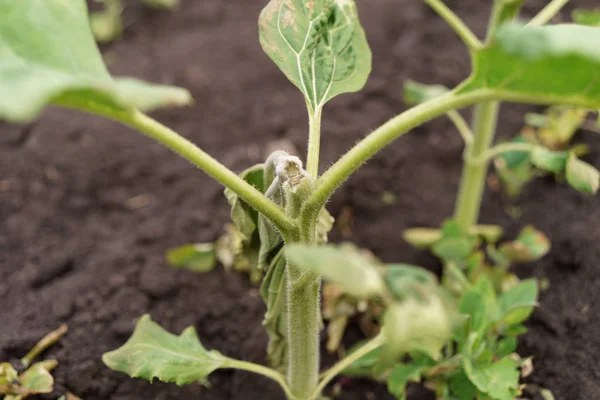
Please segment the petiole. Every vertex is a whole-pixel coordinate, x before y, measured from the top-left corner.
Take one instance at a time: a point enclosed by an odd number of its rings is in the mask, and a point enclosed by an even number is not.
[[[455,32],[469,48],[471,50],[475,50],[484,47],[482,43],[465,23],[450,9],[440,0],[424,0],[441,18],[443,18],[446,22]]]

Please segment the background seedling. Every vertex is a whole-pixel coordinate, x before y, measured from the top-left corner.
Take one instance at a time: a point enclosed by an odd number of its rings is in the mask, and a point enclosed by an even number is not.
[[[426,1],[446,20],[470,49],[474,73],[456,88],[415,106],[378,127],[320,175],[320,133],[325,104],[337,95],[362,89],[371,69],[371,55],[353,0],[271,0],[259,17],[259,37],[264,50],[305,97],[308,120],[308,143],[305,162],[282,151],[276,151],[260,166],[254,167],[252,177],[237,175],[182,136],[143,113],[160,107],[191,104],[191,95],[184,89],[152,85],[138,80],[113,78],[106,70],[91,33],[85,1],[6,0],[0,4],[0,90],[12,95],[0,98],[0,117],[13,123],[34,120],[46,106],[51,105],[84,111],[118,121],[162,143],[226,186],[235,227],[245,238],[244,246],[255,248],[259,239],[256,267],[264,275],[261,292],[267,304],[266,326],[270,337],[269,356],[271,367],[235,360],[201,345],[192,327],[177,336],[166,332],[146,316],[141,319],[131,339],[123,347],[103,356],[107,366],[133,376],[182,384],[203,381],[217,368],[235,368],[259,373],[278,382],[289,399],[304,400],[319,398],[329,382],[366,354],[382,347],[379,368],[397,367],[406,354],[411,354],[420,376],[441,377],[437,393],[477,390],[481,396],[504,399],[517,393],[518,361],[508,355],[513,347],[492,348],[496,334],[505,337],[522,332],[520,325],[534,304],[537,286],[526,281],[497,292],[497,283],[485,273],[464,285],[462,296],[482,296],[491,313],[470,309],[473,300],[465,300],[462,312],[470,322],[466,336],[456,336],[452,298],[426,271],[407,265],[384,265],[354,248],[324,245],[331,220],[324,207],[337,188],[371,157],[406,132],[434,118],[449,113],[466,141],[465,166],[453,227],[444,227],[441,238],[467,243],[466,251],[456,252],[455,245],[434,244],[436,253],[455,264],[477,246],[464,242],[479,230],[477,223],[489,161],[506,149],[490,148],[501,101],[600,109],[599,52],[600,28],[574,25],[539,26],[549,21],[566,2],[554,0],[526,26],[513,21],[523,2],[512,0],[495,0],[488,36],[482,42],[439,0]],[[319,375],[319,333],[322,324],[320,304],[321,276],[340,285],[347,293],[361,299],[375,299],[385,305],[381,333]],[[598,185],[598,171],[569,154],[566,170],[567,181],[581,190],[594,191]],[[467,106],[475,106],[475,117],[471,128],[456,111]],[[399,370],[393,376],[414,380],[418,373]],[[434,364],[444,359],[444,351],[449,355],[448,364]],[[455,381],[471,383],[449,385],[450,373]],[[458,343],[457,353],[448,349]]]
[[[68,329],[66,325],[62,325],[56,330],[50,333],[40,340],[29,353],[21,359],[21,366],[16,370],[11,363],[7,362],[0,363],[0,394],[7,400],[20,400],[35,395],[53,392],[54,380],[50,372],[59,364],[54,360],[48,360],[39,362],[32,364],[33,360],[44,351],[59,341],[66,333]],[[17,371],[23,368],[21,372]]]

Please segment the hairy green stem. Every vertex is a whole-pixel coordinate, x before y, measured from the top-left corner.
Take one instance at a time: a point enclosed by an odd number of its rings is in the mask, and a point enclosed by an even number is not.
[[[315,180],[317,179],[318,175],[319,164],[320,148],[321,126],[322,108],[317,108],[313,113],[309,108],[309,137],[306,169],[309,175]]]
[[[545,24],[549,22],[553,17],[557,15],[560,11],[570,0],[553,0],[532,19],[527,25],[534,26],[540,26]]]
[[[319,332],[322,324],[320,306],[320,278],[305,270],[300,269],[289,263],[286,269],[287,287],[287,298],[288,332],[287,336],[289,353],[288,354],[289,361],[287,375],[288,383],[294,398],[301,400],[309,400],[315,391],[318,383],[320,342],[319,341]]]
[[[381,126],[357,144],[343,156],[326,172],[320,178],[317,182],[316,189],[304,207],[303,214],[316,219],[319,211],[335,190],[354,172],[365,162],[384,147],[408,131],[428,121],[445,114],[449,111],[457,109],[493,98],[494,92],[489,90],[479,90],[464,94],[458,95],[452,92],[416,106],[393,118]]]
[[[482,200],[486,182],[487,173],[489,162],[483,162],[485,163],[475,164],[466,163],[463,168],[463,172],[460,185],[460,189],[454,216],[458,224],[463,230],[468,231],[478,220]],[[474,140],[472,144],[465,154],[466,160],[472,160],[477,159],[488,150],[493,141],[497,124],[499,107],[499,102],[489,101],[477,105],[475,109],[473,124]]]
[[[425,0],[426,3],[439,14],[471,50],[479,49],[483,46],[481,42],[464,22],[449,8],[440,0]]]
[[[257,364],[234,359],[228,358],[224,368],[228,368],[244,370],[250,372],[262,375],[271,379],[278,383],[284,391],[288,399],[294,399],[290,389],[288,386],[284,375],[270,368]]]
[[[323,377],[316,389],[312,398],[310,399],[318,399],[318,397],[325,388],[328,383],[353,363],[372,351],[373,351],[380,347],[385,343],[385,339],[384,335],[380,333],[363,346],[358,349],[341,360],[328,370],[322,374]]]
[[[194,144],[171,129],[135,109],[129,112],[121,112],[108,108],[82,108],[76,105],[68,103],[59,104],[65,107],[82,110],[106,117],[133,128],[157,141],[189,161],[219,182],[237,194],[250,205],[265,216],[282,232],[291,232],[297,230],[297,225],[295,221],[287,216],[282,208],[268,198],[262,193]]]

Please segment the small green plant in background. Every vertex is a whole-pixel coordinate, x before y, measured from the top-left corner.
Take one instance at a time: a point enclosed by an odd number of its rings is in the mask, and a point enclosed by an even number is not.
[[[103,43],[108,43],[120,38],[124,30],[122,18],[122,14],[125,9],[124,0],[95,0],[103,5],[103,10],[92,13],[90,17],[90,22],[93,34],[98,42]],[[179,0],[141,0],[142,3],[151,8],[158,9],[174,10],[179,4]]]
[[[45,336],[20,360],[20,364],[17,369],[10,362],[4,362],[0,363],[0,396],[7,400],[21,400],[34,395],[49,393],[53,392],[54,380],[50,372],[59,364],[54,360],[49,360],[32,363],[41,353],[59,341],[67,333],[67,326],[63,325]],[[68,394],[69,399],[75,399],[72,394]]]
[[[122,347],[103,356],[106,366],[134,377],[182,384],[203,383],[215,369],[232,368],[255,372],[279,382],[288,399],[305,400],[320,399],[325,388],[338,375],[364,363],[364,356],[376,360],[372,372],[377,379],[387,379],[391,391],[402,399],[406,381],[422,379],[443,398],[508,400],[520,392],[519,371],[526,363],[514,354],[516,336],[523,332],[522,324],[535,304],[537,285],[534,281],[518,282],[507,268],[511,263],[536,259],[549,250],[543,236],[529,227],[514,241],[498,245],[498,228],[477,224],[489,162],[508,148],[491,147],[501,101],[600,109],[600,28],[574,25],[545,25],[567,1],[554,0],[526,25],[515,21],[523,0],[495,0],[488,35],[483,42],[440,0],[426,0],[449,24],[470,48],[473,74],[454,90],[439,90],[374,130],[321,174],[320,167],[321,122],[326,103],[335,96],[362,89],[371,71],[371,54],[353,0],[270,0],[259,17],[260,43],[267,54],[301,92],[307,107],[308,142],[305,161],[279,150],[263,162],[237,175],[181,135],[144,114],[160,107],[191,104],[191,95],[184,89],[154,85],[131,78],[113,78],[108,72],[94,41],[84,0],[0,0],[0,90],[11,95],[0,98],[0,118],[17,123],[32,121],[49,105],[84,111],[118,121],[167,146],[225,186],[233,223],[223,243],[212,248],[192,246],[168,254],[171,263],[202,270],[229,255],[229,266],[248,270],[255,281],[261,280],[261,294],[267,306],[264,324],[270,339],[267,366],[237,360],[202,346],[192,326],[178,336],[167,332],[147,316],[141,318],[131,338]],[[466,143],[464,174],[454,219],[437,232],[426,232],[427,246],[442,259],[445,266],[441,285],[433,275],[415,266],[383,263],[350,245],[334,246],[325,244],[333,222],[325,206],[333,194],[361,165],[402,135],[425,122],[446,114],[455,122]],[[319,373],[319,333],[323,325],[320,305],[322,277],[337,284],[349,297],[379,305],[381,331],[323,373]],[[571,152],[564,161],[568,183],[583,191],[594,192],[598,187],[598,172]],[[471,128],[456,110],[475,105],[475,117]],[[561,155],[550,149],[539,157],[553,165]],[[532,153],[538,148],[530,146],[519,150]]]

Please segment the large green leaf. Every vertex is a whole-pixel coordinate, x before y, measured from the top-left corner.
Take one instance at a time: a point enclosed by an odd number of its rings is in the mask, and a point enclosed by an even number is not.
[[[303,93],[310,108],[313,112],[321,108],[330,99],[339,94],[360,90],[365,84],[371,69],[371,53],[363,30],[359,21],[354,0],[271,0],[262,12],[259,21],[260,39],[263,49],[286,75]]]
[[[518,392],[519,380],[520,374],[518,368],[519,362],[514,360],[510,357],[506,357],[494,363],[477,365],[479,363],[474,363],[468,358],[464,356],[463,361],[464,371],[471,382],[482,392],[488,395],[490,399],[499,400],[514,400]]]
[[[480,89],[491,89],[502,94],[507,98],[521,99],[525,101],[556,102],[593,108],[600,108],[600,32],[600,28],[572,25],[558,25],[541,27],[520,25],[515,23],[510,23],[500,28],[488,46],[474,53],[474,71],[472,76],[458,92],[464,93]]]
[[[149,315],[144,315],[139,321],[131,338],[120,348],[103,355],[102,360],[111,369],[125,373],[132,377],[139,377],[151,381],[155,378],[165,382],[173,382],[180,385],[204,381],[207,376],[215,370],[222,367],[226,364],[227,358],[217,351],[208,351],[201,345],[194,327],[187,327],[180,336],[171,334],[152,321]]]
[[[190,94],[182,89],[148,84],[134,79],[113,79],[108,72],[93,38],[89,25],[86,2],[81,0],[0,0],[0,92],[4,93],[0,98],[0,119],[16,122],[24,122],[34,119],[47,104],[66,105],[87,110],[103,110],[122,111],[136,108],[146,111],[169,105],[185,105],[191,102]]]
[[[533,279],[529,279],[522,282],[501,295],[499,301],[500,312],[502,316],[501,323],[506,326],[514,326],[526,320],[533,311],[534,306],[537,304],[538,290],[537,281]]]

